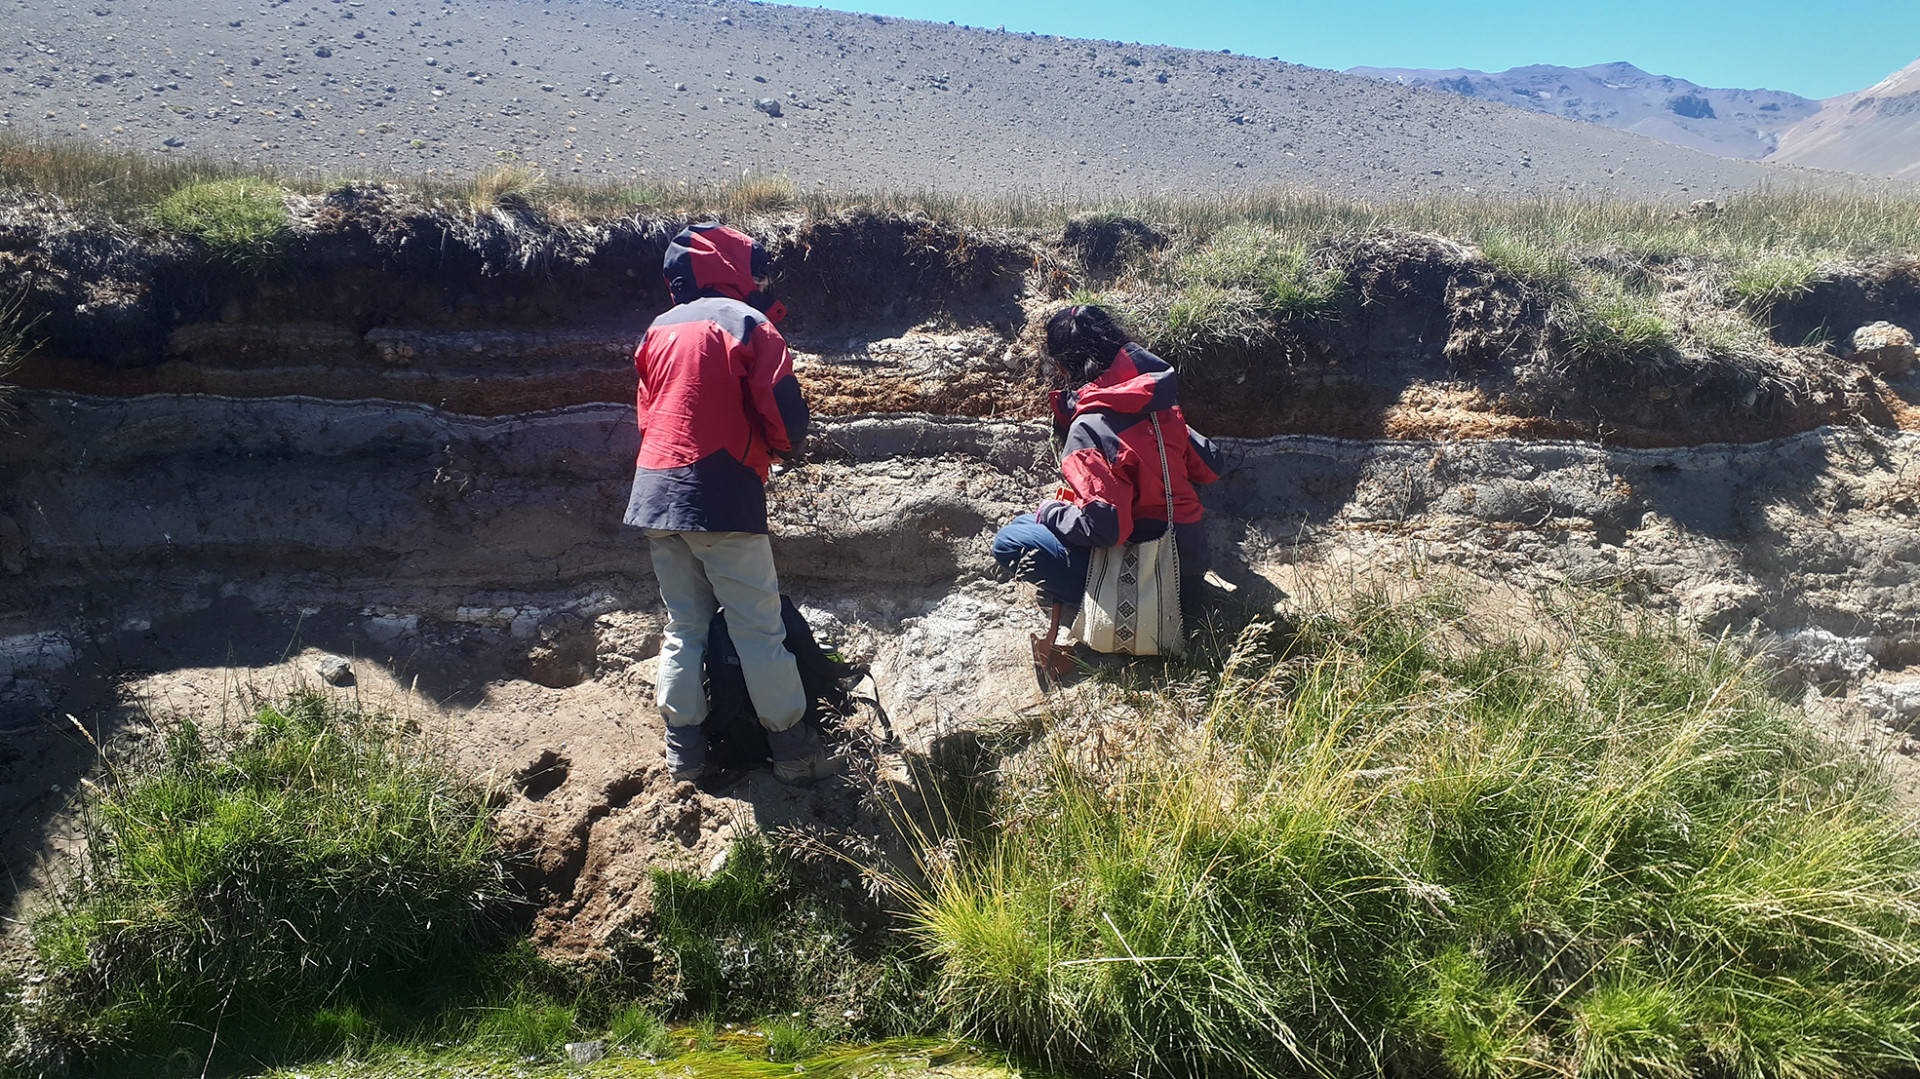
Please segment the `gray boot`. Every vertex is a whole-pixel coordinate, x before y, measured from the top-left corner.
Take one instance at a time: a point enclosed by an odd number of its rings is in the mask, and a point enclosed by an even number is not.
[[[829,752],[816,728],[803,721],[784,731],[768,733],[774,776],[780,782],[795,786],[808,786],[817,780],[839,774],[842,766],[840,760]]]
[[[706,772],[708,742],[704,728],[698,724],[681,726],[667,725],[665,738],[668,773],[673,781],[698,781]]]

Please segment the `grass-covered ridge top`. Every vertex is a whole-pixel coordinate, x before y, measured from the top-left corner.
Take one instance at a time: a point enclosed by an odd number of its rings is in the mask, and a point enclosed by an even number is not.
[[[516,164],[465,177],[284,173],[189,157],[158,158],[0,133],[0,189],[51,195],[122,218],[138,218],[183,188],[219,181],[248,180],[277,185],[292,194],[318,195],[347,184],[386,184],[431,202],[485,213],[507,201],[559,219],[618,217],[638,211],[666,217],[733,216],[789,211],[816,218],[853,210],[915,212],[960,226],[1057,232],[1081,217],[1126,218],[1177,226],[1205,236],[1236,225],[1254,225],[1293,238],[1397,228],[1435,233],[1478,243],[1497,241],[1558,249],[1603,245],[1649,254],[1749,257],[1772,250],[1829,259],[1920,254],[1920,194],[1764,190],[1725,200],[1708,212],[1689,212],[1667,203],[1582,198],[1498,199],[1446,198],[1375,202],[1304,192],[1239,192],[1211,197],[1049,198],[1025,192],[1002,197],[895,191],[821,193],[801,190],[783,176],[756,175],[717,185],[585,182]]]
[[[915,901],[919,934],[941,963],[941,999],[959,1028],[1002,1040],[1053,1066],[1086,1074],[1303,1076],[1308,1075],[1857,1076],[1911,1069],[1920,1053],[1920,1009],[1911,988],[1920,960],[1920,847],[1910,822],[1894,817],[1876,767],[1818,739],[1769,696],[1740,651],[1630,620],[1571,617],[1558,644],[1528,646],[1485,636],[1450,602],[1362,600],[1346,614],[1309,620],[1297,637],[1250,629],[1187,720],[1150,698],[1119,746],[1067,724],[1044,732],[1006,768],[982,833],[945,847]]]
[[[1101,201],[801,192],[782,177],[751,176],[709,188],[571,184],[518,164],[467,178],[276,177],[181,161],[157,162],[0,138],[0,242],[45,255],[0,266],[0,292],[21,291],[46,343],[15,377],[23,387],[114,395],[189,392],[248,397],[296,393],[423,402],[489,416],[628,398],[627,372],[567,355],[439,347],[442,336],[467,330],[570,331],[636,322],[670,305],[655,270],[669,238],[689,221],[718,217],[766,242],[792,339],[823,362],[801,372],[822,415],[888,412],[1038,416],[1044,370],[1033,328],[1063,301],[1108,303],[1143,342],[1181,369],[1181,400],[1203,431],[1241,438],[1300,432],[1362,438],[1589,437],[1635,445],[1759,441],[1831,424],[1920,427],[1920,412],[1877,376],[1900,376],[1853,355],[1852,335],[1868,322],[1920,323],[1920,198],[1766,191],[1694,208],[1598,201],[1436,200],[1374,205],[1305,192]],[[864,343],[925,333],[993,337],[947,378],[903,378],[858,359]],[[335,376],[316,382],[299,371],[318,363]]]

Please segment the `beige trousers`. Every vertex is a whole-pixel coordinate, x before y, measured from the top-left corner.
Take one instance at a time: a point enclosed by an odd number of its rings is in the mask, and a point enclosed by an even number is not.
[[[784,731],[801,721],[807,704],[795,661],[785,644],[778,583],[768,535],[750,533],[669,532],[647,528],[654,568],[668,616],[659,663],[656,692],[657,707],[669,726],[700,724],[708,714],[702,667],[708,634],[717,609],[724,606],[730,636],[739,656],[751,700],[763,726],[770,731]]]

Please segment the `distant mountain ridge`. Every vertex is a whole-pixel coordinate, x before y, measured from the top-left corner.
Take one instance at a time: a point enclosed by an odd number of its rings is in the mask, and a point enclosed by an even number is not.
[[[1820,111],[1783,134],[1776,151],[1766,160],[1806,166],[1920,180],[1920,59],[1910,65],[1868,89],[1824,100]]]
[[[1778,90],[1709,88],[1681,78],[1651,74],[1629,63],[1617,62],[1578,68],[1532,64],[1493,74],[1469,69],[1444,70],[1360,67],[1347,69],[1351,73],[1598,124],[1725,157],[1757,161],[1776,152],[1789,128],[1821,112],[1823,103]]]

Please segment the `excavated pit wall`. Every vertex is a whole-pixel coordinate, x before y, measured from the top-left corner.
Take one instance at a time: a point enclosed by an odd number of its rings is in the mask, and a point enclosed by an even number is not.
[[[504,671],[556,685],[591,677],[599,665],[580,640],[613,611],[643,616],[657,605],[642,542],[620,523],[636,440],[628,407],[594,404],[522,416],[477,418],[394,402],[160,396],[114,399],[45,392],[23,401],[14,434],[0,445],[0,630],[11,658],[0,693],[15,713],[59,707],[59,679],[33,676],[35,653],[52,663],[117,640],[135,657],[163,624],[213,610],[298,616],[340,650],[405,664],[437,626]],[[1222,441],[1228,474],[1205,492],[1224,576],[1244,579],[1264,568],[1387,543],[1488,575],[1619,585],[1654,606],[1670,606],[1710,631],[1814,629],[1905,644],[1920,612],[1911,577],[1920,544],[1908,526],[1920,492],[1913,434],[1866,428],[1827,428],[1766,443],[1640,450],[1551,441],[1363,442],[1308,436]],[[778,562],[796,594],[871,621],[901,617],[992,572],[985,543],[998,523],[1032,504],[1054,480],[1047,429],[1035,423],[898,415],[825,421],[807,462],[776,477],[772,497]]]
[[[344,191],[301,211],[297,273],[263,281],[208,265],[203,254],[50,212],[0,210],[0,287],[25,281],[50,343],[15,375],[28,388],[0,431],[0,855],[15,882],[59,837],[63,803],[96,754],[66,716],[101,740],[141,735],[149,716],[244,712],[248,699],[317,679],[322,656],[350,659],[355,693],[444,729],[463,767],[501,783],[507,840],[527,853],[537,941],[557,954],[588,954],[645,910],[649,863],[707,864],[739,830],[793,823],[873,830],[843,793],[796,796],[755,775],[717,792],[666,782],[649,702],[662,618],[643,542],[620,523],[634,456],[631,344],[665,300],[653,278],[669,222],[551,227],[496,215],[466,222],[372,193]],[[1753,370],[1567,367],[1539,308],[1471,248],[1436,237],[1381,232],[1352,252],[1338,317],[1289,326],[1276,349],[1226,350],[1183,365],[1182,401],[1229,458],[1225,478],[1205,492],[1218,573],[1240,605],[1259,611],[1329,578],[1447,573],[1525,626],[1525,596],[1568,584],[1613,590],[1701,629],[1775,637],[1787,672],[1829,688],[1877,681],[1889,718],[1920,718],[1920,685],[1888,681],[1920,655],[1912,518],[1920,508],[1914,377],[1877,377],[1865,362],[1823,347],[1780,347]],[[996,579],[986,546],[995,527],[1051,490],[1057,478],[1032,338],[1038,324],[1095,260],[1073,239],[965,235],[921,217],[860,215],[769,224],[801,379],[822,423],[807,458],[770,488],[782,579],[819,630],[872,670],[911,756],[992,718],[1049,706],[1028,665],[1026,634],[1043,627],[1026,588]],[[1920,270],[1910,261],[1840,270],[1781,316],[1782,332],[1838,332],[1868,317],[1913,320]]]
[[[661,617],[641,538],[620,523],[635,444],[630,408],[596,404],[508,417],[477,417],[395,402],[167,395],[115,399],[44,391],[28,395],[0,449],[0,791],[7,865],[24,869],[47,848],[46,830],[93,756],[64,718],[72,714],[101,739],[141,728],[147,713],[212,708],[292,679],[314,685],[317,653],[350,657],[363,693],[439,716],[467,769],[505,782],[507,838],[529,854],[528,885],[540,908],[534,938],[557,955],[590,954],[647,908],[646,866],[664,859],[706,865],[739,830],[797,823],[871,829],[846,797],[793,795],[758,777],[718,793],[668,783],[648,705]],[[1615,589],[1704,629],[1777,635],[1803,654],[1796,670],[1819,680],[1852,682],[1920,659],[1920,540],[1910,527],[1920,498],[1920,434],[1831,427],[1759,444],[1641,450],[1545,441],[1367,442],[1306,435],[1221,442],[1228,471],[1206,494],[1219,576],[1261,607],[1317,576],[1449,569],[1472,589],[1526,592],[1570,583]],[[1030,422],[890,414],[824,421],[809,459],[771,485],[776,551],[785,582],[820,630],[872,668],[909,753],[926,752],[957,729],[1045,705],[1026,658],[1025,638],[1041,621],[1024,588],[994,579],[986,544],[996,526],[1050,489],[1056,476],[1048,428]]]

